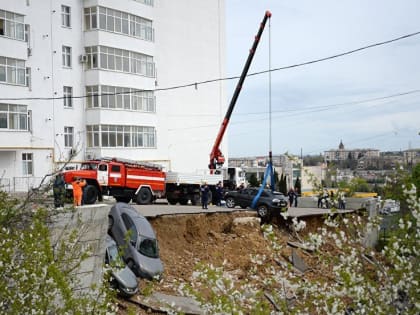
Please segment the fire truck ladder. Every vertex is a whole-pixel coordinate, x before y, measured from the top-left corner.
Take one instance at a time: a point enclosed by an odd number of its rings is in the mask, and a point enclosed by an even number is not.
[[[113,162],[117,162],[122,163],[127,166],[134,168],[140,168],[152,170],[162,171],[163,167],[161,165],[153,163],[143,161],[139,161],[128,159],[119,158],[111,157],[103,157],[98,159],[98,161]]]

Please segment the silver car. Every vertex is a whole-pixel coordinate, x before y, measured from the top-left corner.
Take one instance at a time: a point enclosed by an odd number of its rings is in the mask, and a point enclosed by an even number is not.
[[[138,281],[136,276],[131,270],[124,262],[120,256],[117,245],[113,238],[107,234],[106,239],[105,264],[106,268],[111,274],[110,280],[112,285],[118,290],[120,294],[126,297],[130,297],[134,295],[138,292]]]
[[[144,216],[140,215],[133,207],[125,203],[116,203],[111,209],[109,215],[109,232],[114,238],[121,250],[125,261],[130,268],[137,276],[148,279],[160,278],[163,272],[163,265],[159,255],[158,242],[154,231],[151,225]]]

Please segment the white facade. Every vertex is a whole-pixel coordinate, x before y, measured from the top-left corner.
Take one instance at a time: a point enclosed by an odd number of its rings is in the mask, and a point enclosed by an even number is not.
[[[176,87],[224,77],[225,65],[225,32],[224,1],[186,0],[46,0],[42,1],[24,0],[0,0],[0,184],[11,190],[25,190],[47,174],[58,168],[74,154],[74,162],[104,156],[111,156],[160,163],[168,169],[183,172],[190,172],[208,167],[209,155],[227,107],[223,81],[180,88]],[[227,146],[224,140],[221,150],[226,154]]]

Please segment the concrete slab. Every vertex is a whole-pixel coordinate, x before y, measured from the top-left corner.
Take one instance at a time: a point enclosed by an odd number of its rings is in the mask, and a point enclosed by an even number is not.
[[[204,315],[205,313],[197,302],[191,298],[187,297],[175,296],[161,293],[155,292],[146,297],[142,296],[136,296],[131,299],[132,301],[152,310],[161,312],[170,313],[174,312],[182,314],[199,315]]]
[[[91,287],[97,285],[101,284],[103,276],[102,269],[105,252],[105,238],[107,233],[108,223],[108,214],[110,209],[110,205],[102,204],[77,207],[74,210],[69,208],[67,212],[62,212],[52,217],[52,221],[50,226],[52,246],[56,246],[57,243],[65,239],[73,231],[77,231],[77,244],[84,250],[88,250],[90,256],[82,262],[79,268],[74,272],[74,276],[79,280],[73,289],[82,293],[92,293]]]

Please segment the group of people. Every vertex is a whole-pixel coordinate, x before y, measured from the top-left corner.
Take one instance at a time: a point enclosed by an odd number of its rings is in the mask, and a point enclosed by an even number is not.
[[[55,178],[53,185],[54,204],[55,208],[64,207],[65,200],[66,196],[65,182],[64,178],[62,174],[58,174]],[[73,206],[80,206],[84,203],[83,196],[83,188],[87,186],[86,180],[76,177],[72,180],[73,194]]]
[[[289,203],[289,207],[297,207],[298,205],[298,190],[299,189],[295,188],[296,189],[290,188],[287,195],[288,195]]]
[[[346,201],[345,193],[341,190],[338,194],[337,200],[335,198],[334,191],[329,192],[325,189],[324,188],[323,192],[318,195],[318,208],[329,208],[333,205],[337,206],[336,201],[339,201],[338,202],[338,209],[345,209]]]
[[[210,194],[210,189],[207,183],[205,181],[204,183],[200,188],[202,209],[208,209],[209,200]],[[220,207],[222,205],[223,193],[223,186],[221,181],[219,181],[216,186],[215,189],[215,194],[214,198],[215,202],[215,205]]]

